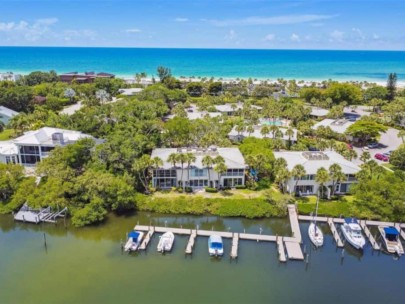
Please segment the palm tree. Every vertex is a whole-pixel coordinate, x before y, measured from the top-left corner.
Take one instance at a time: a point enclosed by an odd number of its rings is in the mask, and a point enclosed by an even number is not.
[[[188,178],[188,185],[190,185],[190,168],[191,164],[195,162],[196,161],[196,157],[193,153],[187,152],[189,153],[186,153],[187,166]]]
[[[275,181],[279,184],[283,193],[285,193],[286,192],[285,185],[288,180],[291,176],[291,174],[288,170],[287,168],[279,168],[276,173],[276,177]]]
[[[322,191],[324,187],[324,186],[330,179],[330,177],[328,171],[324,168],[322,167],[318,169],[315,177],[315,181],[320,184],[318,191],[318,196],[320,191],[320,196],[322,199],[323,194]]]
[[[254,127],[251,125],[247,126],[246,132],[247,131],[249,135],[250,137],[254,132]]]
[[[371,159],[371,156],[369,152],[368,151],[364,151],[360,157],[360,160],[364,163],[365,163]]]
[[[215,164],[224,163],[225,163],[225,159],[221,156],[220,155],[216,156],[214,160]]]
[[[218,185],[220,185],[221,177],[221,175],[227,171],[227,167],[224,162],[220,162],[215,165],[214,169],[218,174]]]
[[[329,174],[332,180],[332,197],[335,193],[336,189],[335,190],[337,183],[346,180],[346,176],[342,171],[342,169],[340,165],[335,163],[336,164],[332,164],[329,168]]]
[[[295,187],[295,191],[296,195],[298,194],[297,187],[298,187],[298,183],[301,178],[302,177],[306,175],[306,171],[303,165],[299,164],[297,164],[293,169],[291,173],[291,175],[295,178],[296,182]]]
[[[352,149],[347,149],[344,153],[344,157],[351,161],[352,161],[353,158],[357,158],[357,156],[358,156],[356,151]]]
[[[215,163],[214,159],[209,155],[205,155],[202,159],[202,164],[207,168],[208,172],[208,182],[210,185],[210,169]]]
[[[288,128],[285,133],[288,137],[289,145],[290,148],[292,143],[291,140],[291,139],[294,135],[294,130],[292,128]]]
[[[397,135],[398,138],[401,138],[402,142],[405,143],[405,130],[400,130]]]
[[[279,130],[278,126],[277,126],[273,124],[273,125],[270,126],[270,130],[272,133],[273,139],[276,138],[276,134]]]
[[[244,127],[243,123],[240,123],[236,125],[235,130],[236,130],[238,134],[238,138],[245,130],[245,125]]]
[[[181,182],[184,190],[185,186],[185,183],[183,181],[184,165],[187,161],[187,155],[184,153],[180,153],[177,155],[177,159],[181,166]]]
[[[326,149],[328,146],[328,144],[326,140],[321,139],[321,141],[320,139],[316,145],[319,150],[322,151],[326,150]]]
[[[156,170],[163,166],[163,162],[161,158],[156,156],[152,160],[151,158],[150,164],[150,168]],[[153,172],[151,174],[153,177]]]
[[[269,133],[270,135],[270,130],[268,126],[264,126],[262,127],[260,132],[263,137],[266,138]]]

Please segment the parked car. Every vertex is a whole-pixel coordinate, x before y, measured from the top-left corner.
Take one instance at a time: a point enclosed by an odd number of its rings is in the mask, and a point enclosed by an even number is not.
[[[312,147],[312,146],[307,149],[310,151],[320,151],[318,148],[314,147]]]
[[[349,143],[347,143],[347,148],[351,150],[353,149],[353,145]]]
[[[383,154],[379,153],[375,154],[374,158],[375,158],[382,161],[386,162],[389,161],[389,157]]]
[[[388,157],[390,157],[390,155],[391,155],[393,151],[391,150],[382,154],[385,155]]]
[[[371,143],[366,146],[370,149],[375,149],[379,147],[379,143]]]

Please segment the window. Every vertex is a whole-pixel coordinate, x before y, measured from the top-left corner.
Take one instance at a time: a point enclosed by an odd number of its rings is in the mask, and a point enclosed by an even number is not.
[[[164,170],[158,169],[160,170],[153,170],[153,177],[169,177],[176,178],[176,170]]]
[[[190,176],[195,177],[200,177],[207,176],[208,172],[207,174],[207,169],[201,169],[195,168],[197,169],[192,169],[191,172]]]
[[[243,176],[244,174],[244,169],[228,169],[226,173],[222,174],[225,176]]]
[[[190,187],[201,187],[208,186],[208,180],[190,180]]]
[[[49,152],[53,150],[55,148],[53,147],[41,147],[41,152]]]
[[[294,191],[299,193],[301,195],[305,195],[312,194],[313,192],[313,186],[309,185],[300,185],[295,187]]]
[[[23,154],[38,154],[39,156],[39,147],[37,146],[21,146],[20,149],[20,153]]]

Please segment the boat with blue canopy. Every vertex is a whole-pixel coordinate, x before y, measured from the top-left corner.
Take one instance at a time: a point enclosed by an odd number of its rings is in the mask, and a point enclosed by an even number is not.
[[[399,256],[403,255],[404,254],[404,250],[400,239],[400,233],[397,229],[396,227],[390,226],[379,226],[378,228],[380,232],[386,248],[389,253],[395,253]]]
[[[209,237],[208,242],[208,247],[210,256],[222,256],[224,251],[222,237],[217,235],[213,235]]]
[[[126,243],[124,247],[124,249],[126,252],[135,251],[137,250],[143,238],[144,234],[143,232],[137,231],[133,230],[135,231],[131,231],[128,235],[128,238]]]

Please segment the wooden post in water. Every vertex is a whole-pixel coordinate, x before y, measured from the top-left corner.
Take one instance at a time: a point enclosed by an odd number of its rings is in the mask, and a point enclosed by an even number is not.
[[[44,247],[47,248],[46,234],[44,233],[43,232],[44,243]]]

